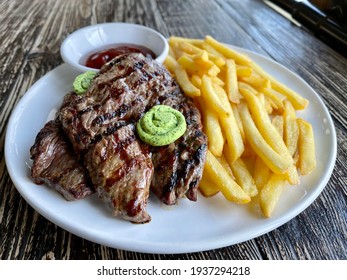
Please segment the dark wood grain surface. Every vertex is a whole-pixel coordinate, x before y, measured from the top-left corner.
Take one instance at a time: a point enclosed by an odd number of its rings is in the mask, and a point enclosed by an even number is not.
[[[216,0],[212,1],[194,0],[187,1],[163,0],[138,1],[134,0],[81,0],[77,1],[61,0],[0,0],[0,156],[0,259],[261,259],[347,259],[347,173],[346,169],[347,155],[347,59],[320,41],[309,32],[294,25],[258,0]],[[335,167],[329,182],[321,194],[307,209],[284,225],[260,237],[232,246],[197,253],[156,255],[125,251],[106,247],[80,238],[60,228],[44,218],[28,205],[15,188],[7,171],[4,154],[4,143],[6,128],[12,109],[33,83],[48,72],[63,63],[59,51],[60,45],[66,36],[73,31],[84,26],[97,23],[118,21],[142,24],[154,28],[166,36],[174,35],[197,38],[202,38],[208,34],[223,42],[246,48],[269,57],[303,77],[322,98],[334,120],[337,136],[337,158]]]

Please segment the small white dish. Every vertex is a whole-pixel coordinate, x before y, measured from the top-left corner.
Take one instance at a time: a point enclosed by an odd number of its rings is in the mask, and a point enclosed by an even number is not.
[[[156,56],[155,60],[160,63],[163,63],[168,53],[169,49],[168,43],[165,37],[153,29],[141,25],[126,23],[120,23],[105,23],[88,26],[77,30],[70,34],[63,42],[60,49],[61,56],[64,61],[75,69],[81,72],[90,71],[99,71],[98,69],[90,68],[82,64],[81,60],[87,55],[95,51],[99,51],[106,47],[117,44],[133,44],[143,46],[151,50]]]

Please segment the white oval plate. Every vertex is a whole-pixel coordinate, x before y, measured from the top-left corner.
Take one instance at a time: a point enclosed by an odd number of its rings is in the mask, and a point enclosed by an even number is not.
[[[254,203],[242,206],[228,202],[220,195],[210,198],[199,195],[197,203],[183,198],[178,205],[172,207],[164,206],[152,195],[149,200],[148,211],[153,219],[149,224],[137,225],[112,217],[108,208],[94,195],[81,201],[67,202],[58,193],[46,186],[35,185],[30,178],[30,165],[29,150],[38,132],[48,120],[53,117],[56,109],[61,103],[65,94],[70,91],[73,80],[78,73],[65,63],[47,74],[34,84],[22,98],[12,113],[7,129],[5,151],[7,169],[17,189],[27,202],[43,216],[64,229],[85,239],[110,247],[133,251],[152,253],[183,253],[207,250],[235,244],[260,236],[282,225],[300,213],[314,201],[324,188],[330,177],[336,160],[336,137],[334,125],[327,109],[318,95],[307,83],[284,67],[266,57],[235,47],[235,49],[247,54],[273,76],[299,93],[310,101],[309,107],[298,115],[312,123],[315,135],[317,156],[317,168],[308,176],[302,177],[300,186],[287,186],[272,217],[267,219],[261,217],[259,207]]]

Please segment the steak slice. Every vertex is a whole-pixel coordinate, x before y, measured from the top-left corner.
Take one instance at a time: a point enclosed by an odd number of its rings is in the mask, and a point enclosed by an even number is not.
[[[167,146],[152,148],[152,160],[155,167],[155,173],[152,182],[151,189],[162,202],[169,205],[175,204],[179,198],[186,196],[189,200],[197,201],[197,191],[200,180],[201,179],[206,158],[207,148],[207,138],[202,131],[201,116],[197,108],[191,99],[183,96],[179,87],[177,86],[176,90],[163,98],[163,96],[157,96],[157,103],[170,106],[179,111],[185,116],[187,127],[186,131],[182,137]]]
[[[41,184],[45,183],[53,188],[63,195],[66,200],[73,200],[80,199],[95,192],[88,177],[87,172],[83,165],[77,159],[70,144],[64,134],[60,123],[56,121],[49,121],[40,131],[36,137],[35,143],[30,150],[31,159],[34,161],[31,170],[31,175],[35,184]]]
[[[135,223],[143,223],[151,221],[146,209],[149,193],[150,184],[153,172],[153,167],[149,151],[138,142],[135,133],[135,128],[133,124],[129,124],[118,129],[114,133],[104,137],[98,142],[92,145],[84,157],[86,166],[99,195],[111,208],[114,216],[118,216]]]

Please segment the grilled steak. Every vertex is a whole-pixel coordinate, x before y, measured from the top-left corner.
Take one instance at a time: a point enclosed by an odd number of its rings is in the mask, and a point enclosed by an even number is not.
[[[66,200],[71,200],[80,199],[95,192],[94,190],[83,165],[78,161],[68,140],[64,135],[60,123],[55,121],[50,121],[41,129],[36,138],[34,145],[31,147],[30,152],[33,163],[31,170],[31,175],[35,183],[40,184],[45,183],[52,187],[62,194]]]
[[[150,221],[150,217],[147,212],[146,208],[153,171],[153,167],[149,152],[147,148],[141,146],[136,137],[135,132],[135,128],[133,124],[129,124],[120,128],[113,133],[104,137],[98,142],[90,147],[88,151],[85,155],[85,164],[87,168],[99,195],[113,210],[113,214],[136,223],[144,223]]]
[[[131,54],[118,56],[105,65],[94,79],[88,91],[82,96],[77,96],[73,93],[67,96],[59,113],[59,117],[64,129],[77,153],[87,151],[91,147],[126,124],[135,123],[153,106],[159,104],[169,105],[178,110],[185,116],[187,124],[187,130],[183,136],[168,146],[151,148],[152,159],[155,170],[151,184],[151,188],[161,201],[170,205],[176,203],[177,199],[185,195],[192,200],[196,200],[197,187],[201,177],[207,149],[207,140],[201,129],[201,121],[199,112],[191,99],[186,97],[168,71],[153,60],[146,58],[141,54]],[[92,178],[101,174],[90,174],[94,183],[101,178]]]

